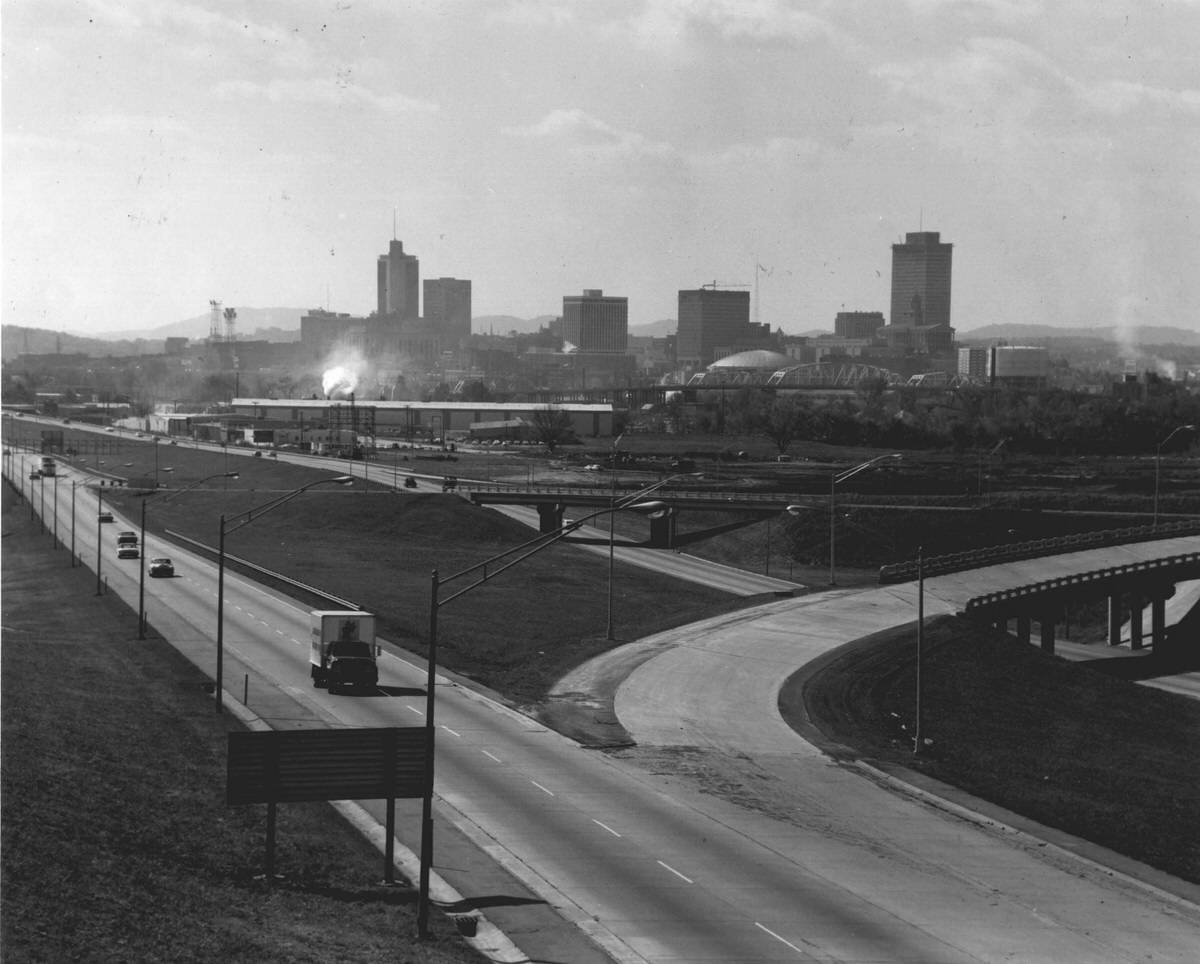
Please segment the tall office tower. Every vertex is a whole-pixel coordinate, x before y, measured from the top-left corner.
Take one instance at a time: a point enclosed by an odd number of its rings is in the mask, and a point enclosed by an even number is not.
[[[739,346],[750,337],[750,293],[746,291],[720,290],[713,288],[702,288],[695,290],[680,290],[678,294],[678,324],[676,342],[676,359],[678,364],[705,368],[714,361],[716,348]]]
[[[444,343],[453,344],[466,342],[471,336],[472,302],[471,281],[444,277],[436,279],[426,279],[423,283],[424,320],[439,332]]]
[[[562,331],[564,342],[583,352],[595,352],[626,353],[628,346],[628,299],[624,297],[604,296],[602,289],[584,289],[581,296],[563,296]]]
[[[906,243],[893,245],[892,283],[890,324],[895,327],[914,327],[936,325],[950,325],[952,244],[940,243],[938,232],[906,233]]]
[[[419,317],[419,261],[416,256],[404,254],[402,242],[394,239],[390,242],[388,254],[379,256],[377,270],[377,312],[379,316],[395,315],[402,319],[414,319]]]

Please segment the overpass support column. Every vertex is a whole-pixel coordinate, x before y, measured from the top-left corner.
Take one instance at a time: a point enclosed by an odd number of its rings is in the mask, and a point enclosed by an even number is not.
[[[1055,613],[1044,613],[1040,621],[1040,648],[1044,651],[1053,654],[1055,650]]]
[[[1166,634],[1165,627],[1165,608],[1166,596],[1156,595],[1153,599],[1151,605],[1151,644],[1157,652],[1161,651],[1160,647],[1165,641]]]
[[[1113,646],[1119,646],[1121,641],[1121,593],[1114,593],[1108,597],[1108,645]]]
[[[1143,648],[1143,620],[1144,600],[1140,592],[1135,591],[1130,594],[1130,650],[1139,650]]]
[[[539,521],[539,533],[544,534],[556,531],[562,527],[564,511],[563,505],[540,504],[538,508]]]
[[[674,548],[676,533],[676,517],[673,509],[669,509],[660,515],[650,516],[650,548]]]
[[[1016,623],[1017,627],[1017,636],[1019,641],[1024,644],[1029,644],[1031,639],[1031,620],[1028,615],[1023,614],[1018,615]]]

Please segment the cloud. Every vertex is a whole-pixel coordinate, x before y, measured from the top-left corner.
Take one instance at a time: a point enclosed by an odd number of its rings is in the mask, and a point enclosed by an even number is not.
[[[1112,80],[1089,86],[1077,83],[1073,87],[1080,99],[1091,108],[1110,114],[1124,114],[1150,107],[1164,108],[1170,111],[1200,112],[1200,90],[1194,89],[1171,90],[1160,87],[1120,80]]]
[[[338,105],[349,101],[361,103],[384,113],[392,114],[436,112],[439,108],[435,103],[401,94],[379,93],[350,81],[344,73],[333,77],[296,80],[276,79],[264,84],[244,80],[220,82],[213,87],[213,95],[228,100],[259,98],[275,103],[288,103]]]
[[[525,27],[561,27],[574,22],[577,18],[576,9],[558,0],[513,0],[501,8],[489,10],[487,16],[488,22]]]
[[[586,150],[593,153],[599,152],[616,155],[662,158],[669,157],[675,153],[671,145],[660,141],[654,141],[637,132],[618,129],[578,108],[553,110],[534,125],[506,129],[505,133],[523,138],[554,141],[574,150]]]
[[[643,9],[631,18],[625,27],[641,45],[665,52],[681,53],[689,50],[691,43],[708,35],[723,42],[774,43],[806,43],[822,39],[846,39],[830,22],[800,7],[794,0],[648,0]]]

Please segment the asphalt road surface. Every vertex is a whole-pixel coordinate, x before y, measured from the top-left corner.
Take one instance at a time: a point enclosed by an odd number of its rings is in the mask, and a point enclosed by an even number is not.
[[[458,822],[496,858],[589,935],[616,961],[813,961],[1194,961],[1200,941],[1200,908],[998,827],[982,825],[880,785],[830,761],[794,734],[776,733],[761,750],[767,780],[787,776],[796,803],[791,814],[766,813],[740,806],[578,745],[444,677],[437,686],[437,789],[440,813]],[[382,661],[380,691],[372,696],[334,696],[310,686],[307,650],[308,614],[290,600],[226,573],[227,700],[241,699],[245,679],[250,709],[268,688],[287,692],[329,725],[402,725],[424,723],[423,668],[393,649]],[[147,580],[147,613],[153,627],[211,674],[215,628],[216,566],[182,550],[150,543],[149,553],[172,555],[180,573],[175,579]],[[709,653],[761,636],[787,647],[823,614],[814,597],[767,605],[759,621],[709,626],[703,635]],[[77,491],[76,517],[93,523],[75,531],[83,561],[94,566],[96,529],[107,543],[133,520],[97,527],[92,496]],[[137,565],[115,559],[115,547],[101,546],[102,566],[110,587],[137,606]],[[652,686],[639,697],[670,723],[673,696]],[[710,710],[681,703],[679,721],[687,730]],[[59,484],[59,525],[69,507]],[[699,675],[676,646],[683,671]],[[27,465],[17,475],[29,487]],[[758,754],[752,742],[738,752]]]

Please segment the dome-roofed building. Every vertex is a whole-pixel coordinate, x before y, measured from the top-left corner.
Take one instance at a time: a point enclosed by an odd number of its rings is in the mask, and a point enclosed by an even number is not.
[[[794,365],[795,361],[787,355],[776,351],[764,349],[755,349],[736,353],[714,361],[708,368],[709,371],[716,370],[775,370]]]
[[[795,360],[782,353],[766,349],[753,349],[736,353],[714,361],[705,371],[694,374],[687,384],[694,386],[709,385],[740,385],[763,384],[772,373],[792,367],[796,364]]]

